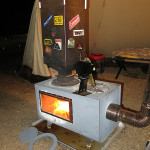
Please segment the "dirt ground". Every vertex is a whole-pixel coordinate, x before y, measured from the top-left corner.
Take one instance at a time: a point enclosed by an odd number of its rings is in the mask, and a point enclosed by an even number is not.
[[[11,71],[0,72],[0,126],[1,124],[0,133],[0,150],[27,150],[28,144],[21,143],[18,139],[19,134],[25,129],[31,126],[32,123],[39,119],[37,114],[34,84],[31,83],[19,77],[17,73],[13,70],[9,70]],[[150,134],[150,126],[143,128],[138,128],[128,125],[127,124],[125,129],[116,139],[109,147],[108,150],[144,150],[145,148],[147,138]],[[123,97],[122,102],[125,107],[136,110],[140,110],[141,104],[146,83],[146,79],[133,78],[126,76],[121,71],[120,77],[116,80],[124,83],[123,92]],[[115,76],[118,70],[118,67],[105,67],[104,73],[98,75],[98,78],[109,80],[115,80]],[[39,141],[38,145],[35,145],[35,149],[46,150],[46,143],[48,143],[48,139],[43,139],[45,140]],[[64,146],[60,145],[56,148],[59,150],[67,150],[68,148]],[[131,68],[131,71],[140,72],[142,71],[138,68]]]

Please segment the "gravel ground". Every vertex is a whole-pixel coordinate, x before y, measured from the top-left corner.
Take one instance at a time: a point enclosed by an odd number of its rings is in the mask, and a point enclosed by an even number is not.
[[[1,126],[0,133],[0,144],[1,150],[27,150],[27,148],[28,144],[21,143],[18,139],[19,134],[25,129],[29,127],[34,122],[39,119],[38,118],[36,108],[34,85],[22,79],[14,77],[4,74],[0,73],[0,122]],[[45,138],[46,139],[39,140],[35,145],[34,149],[39,150],[45,150],[49,148],[51,143],[49,139]],[[62,145],[58,145],[57,150],[65,150],[69,149],[67,147]],[[44,145],[43,143],[44,140]]]
[[[21,78],[13,72],[9,73],[9,71],[5,72],[1,71],[0,74],[0,123],[1,127],[0,132],[0,150],[27,150],[28,144],[21,143],[18,139],[19,134],[25,129],[29,127],[34,122],[38,119],[36,107],[35,93],[34,89],[34,85],[27,81]],[[119,136],[110,146],[107,150],[144,150],[145,148],[147,138],[150,134],[150,126],[143,128],[136,128],[126,124],[125,130]],[[123,97],[122,102],[125,107],[136,110],[140,110],[141,104],[143,97],[144,90],[146,83],[146,79],[141,79],[133,78],[126,76],[121,71],[120,77],[116,80],[124,83],[123,93]],[[109,80],[114,80],[117,72],[119,68],[113,67],[114,68],[109,67],[105,67],[105,72],[98,75],[98,78]],[[38,141],[35,145],[34,149],[39,150],[44,150],[48,149],[50,143],[48,139],[43,139]],[[56,150],[70,150],[66,146],[58,145]],[[131,68],[131,71],[135,71],[136,73],[142,71],[138,68]]]

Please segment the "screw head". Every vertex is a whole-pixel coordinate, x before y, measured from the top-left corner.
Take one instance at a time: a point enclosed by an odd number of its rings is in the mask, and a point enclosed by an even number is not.
[[[147,103],[147,106],[150,110],[150,103]]]

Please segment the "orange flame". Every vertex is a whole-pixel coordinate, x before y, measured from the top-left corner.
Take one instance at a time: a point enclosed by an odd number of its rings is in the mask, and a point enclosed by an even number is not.
[[[69,101],[58,99],[60,98],[56,98],[48,95],[42,94],[41,95],[41,105],[42,111],[47,112],[54,115],[65,119],[70,120],[69,104]]]

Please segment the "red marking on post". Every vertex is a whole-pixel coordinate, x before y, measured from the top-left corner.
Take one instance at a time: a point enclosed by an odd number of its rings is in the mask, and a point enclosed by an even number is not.
[[[69,23],[69,28],[70,30],[77,25],[80,21],[79,13],[77,16],[72,19]]]

